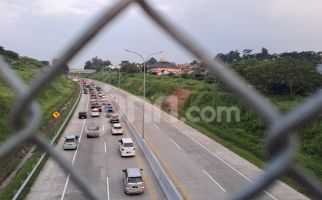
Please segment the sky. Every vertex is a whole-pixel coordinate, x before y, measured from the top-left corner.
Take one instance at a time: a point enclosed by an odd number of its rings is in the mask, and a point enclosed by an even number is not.
[[[213,57],[218,53],[226,53],[233,50],[253,49],[253,53],[259,52],[263,46],[268,49],[269,53],[276,53],[296,51],[322,51],[322,28],[321,24],[322,14],[322,0],[184,0],[148,0],[150,4],[167,19],[193,39]],[[43,60],[51,61],[60,56],[63,50],[67,47],[102,13],[120,0],[30,0],[0,0],[0,45],[6,49],[15,51],[21,55]],[[156,52],[163,51],[163,53],[154,56],[157,60],[162,59],[177,63],[189,63],[195,58],[182,48],[150,19],[138,5],[134,4],[128,8],[110,24],[106,27],[69,62],[70,68],[83,68],[86,61],[96,56],[116,64],[123,60],[128,60],[132,62],[141,62],[139,57],[124,50],[128,49],[140,53],[144,57]]]

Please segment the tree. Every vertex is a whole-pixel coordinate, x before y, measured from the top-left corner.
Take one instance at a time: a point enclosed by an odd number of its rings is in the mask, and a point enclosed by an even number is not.
[[[136,73],[140,72],[140,70],[138,66],[134,63],[130,63],[129,61],[121,61],[120,67],[121,65],[120,71],[128,73]]]
[[[84,69],[93,69],[97,71],[98,72],[110,65],[112,64],[111,61],[107,60],[104,61],[104,60],[96,56],[92,58],[92,59],[85,62]]]
[[[261,55],[262,59],[269,59],[270,56],[268,52],[268,49],[267,49],[263,47],[261,51]]]
[[[288,95],[303,94],[312,92],[316,89],[321,85],[321,75],[317,71],[316,67],[312,63],[288,58],[281,58],[281,59],[264,62],[262,61],[248,62],[246,66],[244,61],[243,64],[239,63],[234,64],[233,67],[235,69],[244,77],[248,80],[258,89],[265,93],[278,94],[290,94]]]
[[[243,58],[249,59],[251,56],[252,49],[244,49],[243,52]]]
[[[2,52],[4,56],[7,56],[5,57],[13,60],[15,60],[19,58],[19,54],[13,51],[7,50],[5,50]]]
[[[227,54],[220,53],[215,56],[215,59],[218,59],[227,64],[231,64],[240,60],[241,59],[239,51],[236,49],[235,51],[231,51]]]
[[[146,63],[146,65],[151,65],[157,62],[157,60],[153,57],[151,57]]]
[[[84,69],[92,69],[92,64],[90,60],[86,61],[85,64]]]
[[[232,63],[240,60],[241,56],[240,58],[240,54],[238,50],[237,49],[234,51],[230,51],[227,55],[227,63]]]
[[[198,65],[200,63],[196,60],[194,60],[190,63],[188,64],[192,65]]]

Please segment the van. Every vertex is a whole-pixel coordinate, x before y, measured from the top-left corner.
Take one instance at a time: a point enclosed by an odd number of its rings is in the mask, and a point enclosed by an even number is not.
[[[119,140],[120,145],[119,147],[120,153],[122,157],[129,156],[135,156],[135,147],[132,139],[130,138],[123,138]]]
[[[144,183],[142,173],[141,174],[142,169],[136,168],[129,168],[122,170],[123,172],[123,178],[124,190],[126,194],[132,194],[143,193],[144,191]]]
[[[69,136],[65,136],[63,145],[63,149],[66,150],[76,150],[78,146],[78,136],[76,135],[67,135]]]

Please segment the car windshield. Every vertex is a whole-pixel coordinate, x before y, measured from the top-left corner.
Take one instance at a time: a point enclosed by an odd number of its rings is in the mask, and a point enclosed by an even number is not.
[[[75,139],[73,138],[67,138],[66,137],[65,142],[75,142]]]
[[[88,126],[87,129],[90,130],[98,130],[98,126],[92,125],[94,126]]]
[[[124,147],[134,147],[134,144],[132,143],[124,143]]]
[[[114,127],[114,129],[121,129],[123,127]]]
[[[128,180],[129,183],[137,183],[142,182],[142,177],[129,177]]]

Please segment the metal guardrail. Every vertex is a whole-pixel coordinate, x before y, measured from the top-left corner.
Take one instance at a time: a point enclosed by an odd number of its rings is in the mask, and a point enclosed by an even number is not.
[[[182,196],[181,195],[174,184],[153,152],[142,137],[140,133],[134,125],[127,117],[123,110],[118,106],[118,104],[113,101],[113,103],[114,107],[118,110],[120,115],[123,119],[126,124],[134,137],[136,141],[142,151],[158,182],[167,199],[174,200],[183,200]]]
[[[18,190],[12,199],[12,200],[16,200],[24,189],[39,166],[45,157],[46,156],[46,152],[42,154],[40,158],[35,165],[27,177],[23,182],[23,183]],[[79,95],[72,108],[68,114],[60,127],[57,131],[55,135],[50,142],[50,145],[53,145],[68,121],[69,121],[80,99],[82,93],[80,89],[79,94]]]
[[[280,114],[275,107],[263,97],[264,96],[252,88],[247,87],[248,83],[236,73],[217,60],[213,60],[212,56],[205,51],[201,46],[177,28],[178,26],[167,20],[145,0],[120,0],[112,6],[108,8],[83,32],[71,44],[68,48],[62,51],[58,61],[50,67],[34,80],[28,88],[24,83],[3,59],[0,59],[0,69],[1,75],[10,86],[16,93],[17,97],[15,105],[11,115],[11,124],[14,129],[14,133],[10,139],[0,147],[0,160],[7,156],[21,145],[27,142],[32,141],[37,144],[52,157],[57,161],[89,199],[99,199],[88,183],[78,174],[72,168],[71,164],[64,159],[60,154],[47,143],[44,137],[36,134],[40,123],[41,115],[40,106],[34,99],[52,80],[60,74],[61,70],[90,40],[94,38],[101,29],[107,25],[117,16],[124,11],[129,6],[133,4],[140,6],[145,13],[180,45],[196,58],[205,64],[209,69],[215,73],[217,78],[239,98],[258,114],[266,123],[269,127],[265,139],[265,147],[272,156],[266,167],[265,173],[260,176],[255,182],[245,186],[237,193],[232,194],[231,199],[247,199],[254,198],[278,179],[284,176],[288,176],[303,186],[318,199],[322,199],[322,186],[314,177],[307,174],[296,165],[295,158],[297,154],[297,134],[296,130],[310,122],[322,112],[322,94],[316,94],[311,97],[301,106],[285,115]]]

